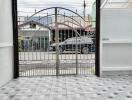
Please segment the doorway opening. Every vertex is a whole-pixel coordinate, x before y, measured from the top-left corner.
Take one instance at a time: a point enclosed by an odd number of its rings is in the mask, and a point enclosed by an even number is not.
[[[13,2],[17,8],[17,10],[13,10],[17,18],[17,21],[14,17],[14,19],[17,24],[16,23],[17,30],[14,29],[16,33],[14,35],[14,41],[17,42],[14,47],[17,47],[18,49],[14,51],[16,55],[14,61],[16,65],[14,69],[15,75],[14,73],[14,77],[19,77],[17,76],[24,77],[31,76],[60,75],[95,75],[95,74],[99,76],[99,17],[99,1],[97,1],[91,0],[91,13],[86,13],[88,9],[87,9],[85,4],[87,4],[85,0],[84,2],[84,6],[83,13],[82,15],[78,9],[72,9],[64,7],[45,7],[41,8],[41,10],[35,8],[34,12],[25,11],[27,10],[20,11],[20,6],[22,3]],[[30,14],[27,17],[26,14]],[[34,4],[36,6],[37,4],[38,3]],[[22,0],[17,0],[20,1]]]

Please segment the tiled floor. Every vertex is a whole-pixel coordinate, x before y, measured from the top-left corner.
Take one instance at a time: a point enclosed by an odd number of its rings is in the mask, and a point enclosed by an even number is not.
[[[126,75],[124,76],[107,76],[102,78],[98,78],[94,76],[58,76],[60,77],[51,76],[28,78],[21,78],[14,80],[10,82],[6,85],[1,88],[0,89],[0,100],[132,100],[132,76],[128,76]]]

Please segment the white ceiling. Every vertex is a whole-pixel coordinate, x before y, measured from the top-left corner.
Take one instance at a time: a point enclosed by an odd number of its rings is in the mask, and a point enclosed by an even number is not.
[[[132,0],[104,0],[104,1],[101,6],[101,9],[132,9]]]

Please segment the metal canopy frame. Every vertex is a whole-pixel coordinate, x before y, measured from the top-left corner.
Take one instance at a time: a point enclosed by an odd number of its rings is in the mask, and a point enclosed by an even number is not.
[[[104,1],[101,6],[101,9],[132,9],[132,0],[104,0]]]

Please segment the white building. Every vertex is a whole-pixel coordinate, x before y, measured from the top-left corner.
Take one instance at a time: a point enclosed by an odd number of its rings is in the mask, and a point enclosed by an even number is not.
[[[19,40],[19,47],[20,51],[46,51],[48,47],[48,46],[50,43],[51,37],[50,39],[51,31],[49,29],[45,28],[46,27],[42,24],[34,21],[30,21],[19,25],[18,28],[19,28],[18,32]],[[24,47],[26,47],[28,48],[24,50]]]

